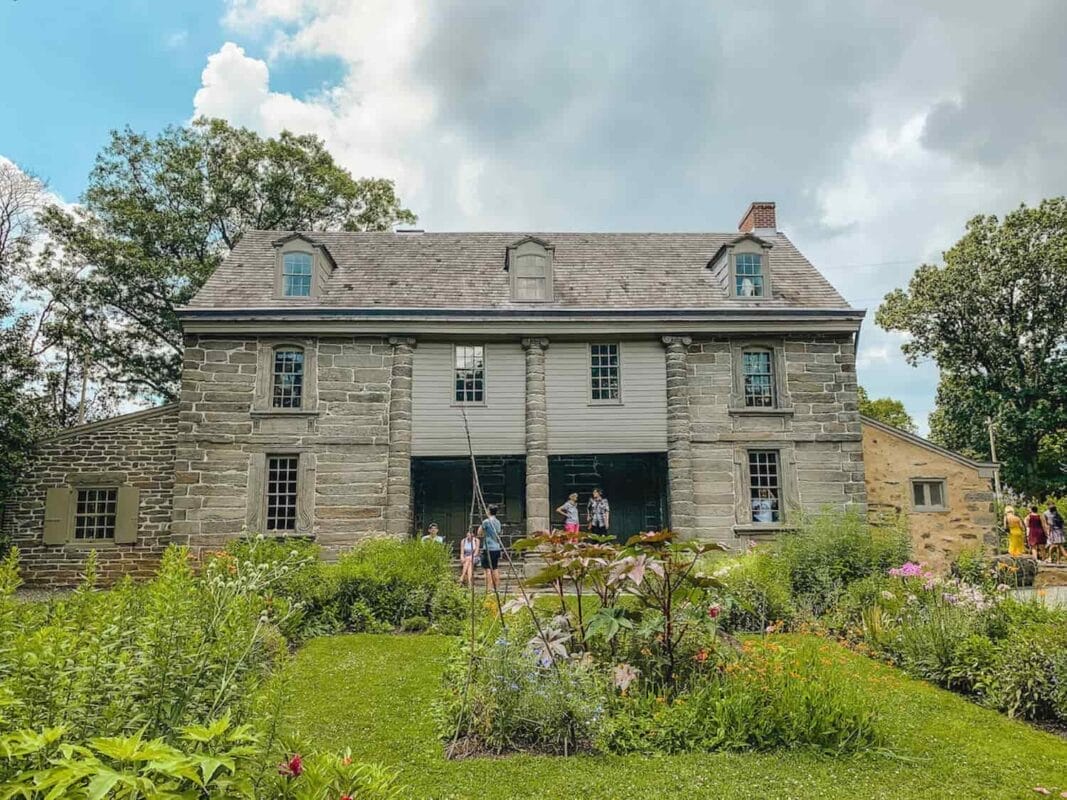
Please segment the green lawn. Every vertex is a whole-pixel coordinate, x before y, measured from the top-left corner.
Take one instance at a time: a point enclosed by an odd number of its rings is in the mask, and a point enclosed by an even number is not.
[[[1067,788],[1067,741],[1008,719],[858,655],[847,654],[846,669],[867,687],[871,702],[879,709],[892,754],[870,754],[837,760],[804,752],[721,754],[657,757],[513,757],[448,762],[435,738],[430,704],[440,690],[442,662],[452,643],[438,636],[348,635],[313,640],[297,654],[289,683],[288,730],[321,749],[339,750],[350,746],[355,757],[395,767],[416,798],[649,798],[851,798],[1034,798],[1034,786],[1045,786],[1057,796]]]

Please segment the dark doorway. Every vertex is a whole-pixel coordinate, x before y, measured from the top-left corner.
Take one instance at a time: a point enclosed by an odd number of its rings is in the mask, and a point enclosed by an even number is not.
[[[470,460],[466,458],[412,458],[412,489],[416,531],[423,532],[431,522],[437,522],[448,543],[459,542],[469,525],[478,525],[482,517],[480,507],[471,516],[472,479]],[[480,483],[486,503],[498,505],[506,541],[523,536],[525,515],[525,459],[520,456],[481,456],[476,459]]]
[[[634,454],[575,455],[549,457],[549,465],[551,518],[553,527],[562,528],[562,517],[554,512],[565,501],[570,492],[578,492],[582,529],[586,529],[586,507],[594,487],[600,487],[609,501],[611,510],[611,532],[620,542],[641,531],[659,530],[666,526],[668,517],[667,459],[665,453],[638,453]]]

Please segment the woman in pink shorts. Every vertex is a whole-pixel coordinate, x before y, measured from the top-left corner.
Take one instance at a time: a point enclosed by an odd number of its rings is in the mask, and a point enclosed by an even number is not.
[[[571,493],[565,503],[555,510],[565,517],[564,529],[566,533],[576,535],[579,533],[579,515],[577,503],[578,497],[578,493]]]

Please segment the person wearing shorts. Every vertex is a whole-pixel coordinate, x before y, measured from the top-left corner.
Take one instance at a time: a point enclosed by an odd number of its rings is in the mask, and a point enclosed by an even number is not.
[[[591,533],[600,536],[607,536],[610,525],[610,505],[600,488],[594,488],[587,510],[588,522]]]
[[[501,556],[502,546],[501,534],[502,530],[502,525],[497,517],[498,507],[494,505],[489,505],[487,518],[483,520],[478,530],[478,535],[484,538],[485,545],[481,555],[481,564],[486,571],[488,588],[495,589],[499,586],[499,561]]]
[[[579,495],[576,493],[571,493],[565,503],[555,510],[565,518],[564,529],[567,534],[577,535],[579,532],[579,513],[577,504]]]

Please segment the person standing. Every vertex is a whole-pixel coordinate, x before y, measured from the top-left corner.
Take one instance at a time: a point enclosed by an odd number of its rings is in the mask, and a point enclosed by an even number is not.
[[[495,590],[499,587],[499,564],[502,548],[502,525],[497,517],[498,509],[497,505],[490,505],[487,510],[488,516],[482,522],[478,530],[478,535],[484,538],[484,549],[482,549],[481,564],[486,570],[488,588]]]
[[[1047,540],[1046,521],[1044,517],[1038,513],[1038,506],[1032,506],[1026,519],[1027,533],[1027,542],[1030,548],[1032,557],[1036,560],[1038,560]]]
[[[587,509],[587,519],[591,533],[600,536],[607,536],[610,526],[610,506],[607,499],[603,494],[600,488],[594,488]]]
[[[580,529],[579,520],[579,515],[577,503],[579,497],[577,493],[571,493],[565,503],[555,510],[565,518],[564,529],[567,534],[577,535]]]
[[[461,585],[465,583],[470,587],[473,583],[473,564],[478,557],[480,552],[480,542],[476,534],[476,529],[472,527],[468,529],[465,537],[459,544],[460,557],[461,563],[461,574],[460,579]]]
[[[1047,535],[1047,557],[1050,562],[1055,561],[1054,555],[1058,555],[1060,561],[1067,557],[1064,548],[1065,535],[1063,518],[1060,514],[1054,502],[1050,502],[1043,516]]]
[[[1014,506],[1008,505],[1004,511],[1004,525],[1008,533],[1008,554],[1014,558],[1026,555],[1026,544],[1024,524],[1022,519],[1016,512]]]
[[[438,523],[432,522],[427,529],[427,534],[422,537],[421,541],[424,543],[431,543],[444,544],[444,537],[440,535]]]

